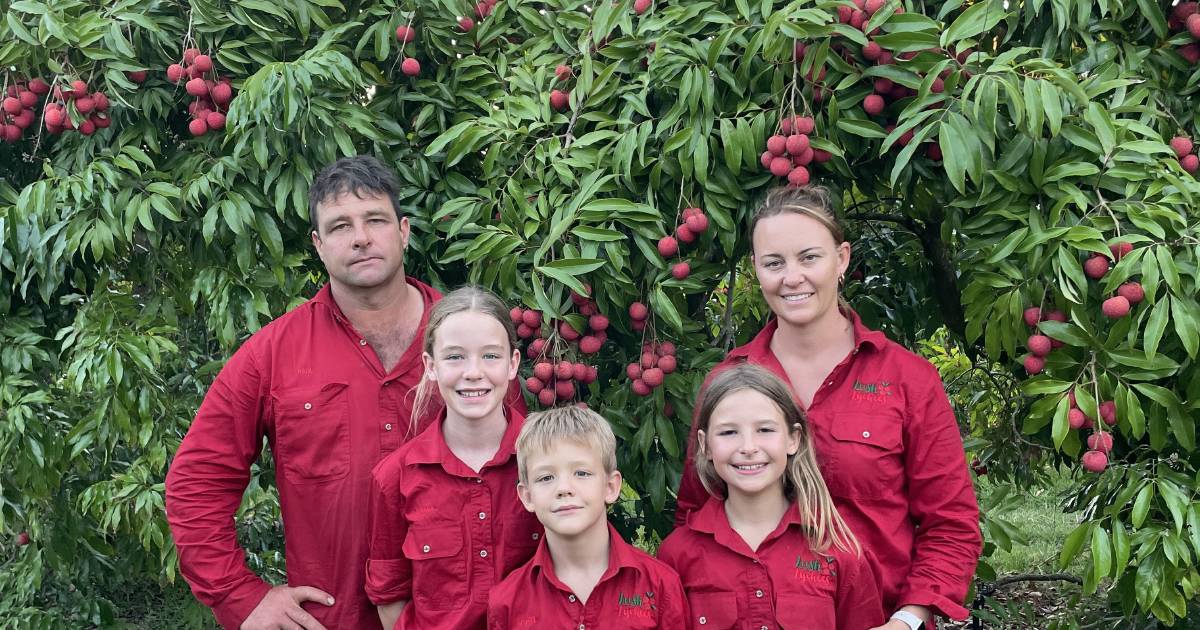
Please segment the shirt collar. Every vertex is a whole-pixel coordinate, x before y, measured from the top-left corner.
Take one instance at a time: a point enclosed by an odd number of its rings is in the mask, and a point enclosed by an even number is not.
[[[732,358],[744,358],[754,361],[772,354],[770,345],[774,335],[778,328],[778,318],[772,317],[763,328],[750,342],[731,351],[728,356]],[[846,307],[839,310],[851,323],[854,334],[854,348],[859,351],[865,345],[870,346],[876,350],[882,349],[887,341],[886,336],[880,331],[870,329],[865,326],[857,313],[852,309]]]
[[[622,538],[620,534],[611,523],[607,523],[609,535],[609,548],[608,567],[596,584],[599,584],[616,575],[620,569],[627,568],[636,569],[638,565],[636,549]],[[559,580],[554,570],[552,557],[548,548],[548,535],[544,537],[531,561],[531,566],[536,580],[539,576],[561,591],[572,593],[571,589]]]
[[[442,425],[446,416],[444,408],[437,421],[433,422],[420,434],[410,442],[409,451],[406,458],[409,463],[420,464],[442,464],[444,468],[446,463],[457,460],[447,445],[442,432]],[[507,421],[507,425],[497,452],[484,468],[503,466],[516,456],[515,443],[524,421],[524,415],[512,405],[505,403],[504,410]]]
[[[427,321],[430,306],[441,298],[441,294],[437,290],[412,276],[406,275],[405,279],[406,283],[418,289],[422,297],[424,305],[422,316],[418,329],[423,329]],[[349,322],[344,313],[332,295],[330,282],[326,282],[312,299],[313,302],[327,306],[339,322]]]
[[[724,509],[724,500],[710,495],[706,503],[699,509],[689,513],[687,517],[687,526],[694,531],[712,535],[717,542],[730,549],[744,554],[753,552],[737,532],[732,529]],[[764,539],[764,543],[777,537],[790,527],[802,527],[804,523],[797,504],[794,500],[788,507],[775,530]]]

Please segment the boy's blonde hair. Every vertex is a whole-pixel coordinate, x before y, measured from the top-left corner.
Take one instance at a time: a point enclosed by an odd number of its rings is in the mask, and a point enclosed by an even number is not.
[[[607,420],[591,409],[570,405],[532,413],[527,417],[516,441],[519,482],[527,484],[527,461],[532,454],[552,452],[556,444],[566,441],[571,441],[586,447],[599,456],[606,475],[617,471],[616,456],[616,438]]]
[[[715,408],[727,396],[742,390],[755,391],[772,401],[780,409],[786,428],[798,438],[799,448],[795,454],[789,456],[782,480],[785,497],[796,502],[806,525],[805,534],[813,551],[822,552],[831,545],[844,551],[861,554],[861,548],[856,538],[838,512],[818,467],[806,416],[796,404],[787,385],[771,372],[754,364],[742,363],[718,373],[711,381],[702,396],[697,413],[697,428],[707,436]],[[712,495],[723,498],[727,497],[727,484],[717,473],[708,457],[708,449],[697,434],[694,464],[702,485]]]

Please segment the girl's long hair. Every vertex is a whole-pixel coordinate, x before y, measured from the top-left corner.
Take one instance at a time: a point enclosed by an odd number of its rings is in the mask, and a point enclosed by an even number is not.
[[[861,555],[861,548],[856,538],[838,512],[818,467],[806,416],[796,404],[787,385],[771,372],[757,365],[742,363],[721,371],[714,376],[703,393],[698,410],[697,427],[708,435],[714,409],[726,396],[742,390],[754,391],[768,398],[780,409],[787,428],[798,438],[799,448],[795,454],[789,456],[782,481],[785,497],[797,504],[805,525],[806,538],[814,551],[821,552],[833,546],[844,551]],[[697,435],[694,464],[702,484],[710,494],[723,498],[727,496],[727,484],[717,473],[707,455],[708,449]]]
[[[501,324],[507,337],[509,354],[519,345],[518,337],[510,316],[508,307],[497,297],[485,289],[472,285],[464,285],[442,297],[431,309],[424,332],[423,352],[432,356],[438,330],[443,322],[451,315],[464,312],[477,312],[491,317]],[[420,421],[424,416],[431,397],[432,384],[424,373],[417,387],[410,419],[410,432],[415,434],[419,427]],[[507,399],[507,390],[500,393],[503,398]]]

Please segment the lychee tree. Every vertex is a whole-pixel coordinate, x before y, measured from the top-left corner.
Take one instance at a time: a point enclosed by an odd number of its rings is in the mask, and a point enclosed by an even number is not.
[[[161,2],[6,1],[0,40],[0,381],[0,528],[7,540],[0,555],[0,617],[50,627],[111,619],[105,586],[134,575],[173,580],[177,567],[162,512],[165,469],[212,377],[240,340],[315,291],[323,272],[309,252],[305,194],[316,169],[342,155],[371,152],[397,167],[414,230],[409,272],[438,284],[481,283],[513,302],[528,356],[522,371],[532,406],[585,401],[612,420],[629,489],[617,512],[626,531],[666,533],[695,391],[708,368],[761,326],[767,314],[748,278],[746,219],[766,187],[815,183],[831,188],[854,239],[855,261],[845,292],[868,321],[909,344],[938,331],[979,365],[1021,385],[1019,402],[955,389],[954,401],[989,474],[1005,477],[1030,462],[1082,460],[1075,506],[1084,520],[1063,543],[1062,562],[1086,555],[1088,591],[1104,586],[1121,608],[1175,621],[1200,589],[1200,509],[1195,435],[1200,403],[1196,149],[1200,21],[1194,2],[963,2],[581,1],[322,0]],[[270,464],[255,476],[240,523],[257,569],[278,570],[270,537]]]

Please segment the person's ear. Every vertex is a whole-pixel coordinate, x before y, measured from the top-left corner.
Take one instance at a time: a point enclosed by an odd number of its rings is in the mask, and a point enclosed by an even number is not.
[[[514,348],[511,358],[508,374],[508,378],[510,381],[516,377],[519,371],[521,355],[521,352],[519,348]]]
[[[839,277],[844,275],[850,264],[851,246],[849,242],[844,241],[836,247],[838,267],[838,273]]]
[[[407,249],[411,235],[411,226],[408,217],[407,216],[400,218],[399,226],[401,237],[402,248]]]
[[[711,461],[711,457],[706,446],[706,434],[704,430],[697,430],[697,447],[699,452]]]
[[[422,353],[422,359],[425,372],[425,377],[432,382],[437,380],[433,357],[428,353]]]
[[[792,430],[788,432],[787,448],[787,452],[790,457],[796,454],[800,448],[802,427],[798,422],[792,426]]]
[[[619,470],[615,470],[609,474],[606,480],[605,491],[605,502],[610,505],[614,503],[619,499],[623,483],[623,479]]]
[[[535,512],[534,506],[532,500],[532,496],[531,492],[524,482],[519,482],[517,486],[517,491],[518,497],[524,507],[527,511],[532,513]]]

